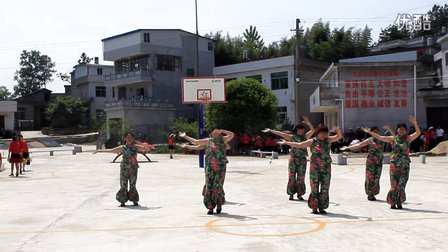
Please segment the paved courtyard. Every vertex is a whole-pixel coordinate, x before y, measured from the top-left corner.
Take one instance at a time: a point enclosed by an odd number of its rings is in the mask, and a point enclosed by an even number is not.
[[[115,199],[119,178],[119,163],[110,163],[114,154],[93,154],[86,152],[74,155],[68,152],[56,152],[52,158],[47,152],[35,153],[30,171],[20,178],[8,178],[9,168],[0,174],[0,193],[2,216],[0,220],[0,251],[215,251],[448,251],[448,157],[427,157],[427,164],[421,164],[418,158],[413,158],[410,178],[407,189],[408,200],[403,210],[391,210],[384,201],[388,188],[388,166],[384,166],[379,202],[368,202],[364,193],[364,158],[349,159],[349,166],[333,166],[329,215],[312,215],[305,202],[289,201],[286,194],[287,170],[287,157],[283,156],[276,160],[242,157],[230,157],[225,185],[227,202],[221,215],[206,216],[206,210],[202,204],[201,192],[204,180],[203,170],[197,167],[197,156],[178,155],[171,161],[167,155],[151,155],[152,163],[142,162],[137,185],[140,195],[140,207],[119,208]]]

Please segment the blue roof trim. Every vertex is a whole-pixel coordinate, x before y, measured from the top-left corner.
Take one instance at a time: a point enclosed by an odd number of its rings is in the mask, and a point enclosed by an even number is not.
[[[180,29],[138,29],[136,30],[135,30],[120,34],[105,38],[101,40],[102,42],[113,39],[118,38],[124,36],[131,35],[129,34],[137,33],[143,31],[177,31],[189,34],[195,36],[196,36],[196,34]],[[199,37],[213,41],[213,39],[209,38],[199,35]]]

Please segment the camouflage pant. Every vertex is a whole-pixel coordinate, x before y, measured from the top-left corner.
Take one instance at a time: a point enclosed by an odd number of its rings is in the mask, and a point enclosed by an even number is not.
[[[304,157],[290,156],[289,162],[288,165],[288,178],[289,176],[287,187],[287,194],[292,196],[292,195],[296,194],[300,197],[304,195],[306,193],[305,178],[307,164],[307,160],[306,157]]]
[[[365,183],[365,191],[368,196],[373,196],[379,194],[380,190],[380,179],[382,171],[382,162],[367,162],[366,166]]]
[[[130,166],[121,166],[120,169],[120,190],[117,192],[116,197],[117,201],[121,203],[126,203],[128,200],[134,202],[138,202],[139,200],[139,195],[136,186],[138,171],[138,167]],[[128,183],[129,185],[129,192],[128,189]]]
[[[310,183],[311,191],[310,195],[308,199],[308,205],[311,209],[315,209],[320,208],[324,209],[328,208],[329,204],[329,191],[331,176],[331,163],[316,164],[316,162],[310,162]]]
[[[391,205],[394,204],[400,204],[406,201],[406,195],[405,190],[409,177],[410,165],[409,161],[403,160],[391,160],[390,172],[390,178],[391,188],[387,196],[387,203]]]
[[[214,209],[218,205],[224,205],[225,201],[225,194],[223,188],[226,172],[226,164],[219,164],[217,170],[214,170],[211,166],[206,164],[205,171],[205,183],[202,194],[203,196],[203,203],[207,209]]]

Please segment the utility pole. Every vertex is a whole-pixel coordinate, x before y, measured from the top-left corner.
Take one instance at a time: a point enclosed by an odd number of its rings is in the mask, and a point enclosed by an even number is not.
[[[198,19],[198,15],[197,0],[195,0],[195,9],[196,29],[196,77],[200,77],[199,68],[200,65],[199,60],[199,40]],[[199,114],[198,112],[199,124],[199,129],[198,131],[199,139],[203,139],[204,137],[204,104],[200,103],[198,108]],[[199,154],[199,166],[200,168],[204,168],[204,161],[205,151],[200,149]]]
[[[296,41],[295,45],[294,70],[294,92],[295,100],[294,98],[295,105],[295,109],[296,117],[295,124],[301,123],[301,119],[298,115],[299,105],[298,101],[299,99],[299,85],[301,80],[300,79],[301,75],[300,74],[300,47],[299,43],[300,31],[300,19],[296,18],[296,25],[295,29],[290,30],[295,32],[295,39]]]

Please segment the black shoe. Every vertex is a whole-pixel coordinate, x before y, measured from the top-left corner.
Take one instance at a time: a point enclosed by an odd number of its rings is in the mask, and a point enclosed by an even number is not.
[[[208,209],[210,210],[206,213],[209,215],[212,215],[213,213],[213,209]]]
[[[13,177],[14,177],[14,173],[13,175],[12,173],[8,176]]]
[[[392,204],[391,207],[391,209],[397,209],[397,206],[394,204]]]
[[[319,213],[323,214],[327,214],[327,213],[324,209],[320,208],[319,209]]]
[[[402,204],[397,204],[397,209],[403,209],[403,208]]]
[[[139,206],[138,202],[133,202],[134,206]]]
[[[304,201],[304,198],[301,196],[299,196],[298,199],[300,201]]]
[[[368,199],[370,201],[376,201],[376,200],[375,196],[368,196],[367,200]]]
[[[217,208],[216,213],[219,214],[222,212],[222,206],[217,206]]]
[[[22,171],[20,171],[20,175],[22,175]]]
[[[171,157],[170,155],[170,159],[173,159],[172,155]]]
[[[318,209],[313,209],[312,212],[314,214],[318,214],[320,213],[316,210]]]
[[[126,206],[125,203],[121,203],[120,206],[121,207],[125,207]]]
[[[16,177],[20,176],[18,175],[20,174],[16,173]]]
[[[290,195],[289,198],[289,200],[292,200],[290,201],[294,200],[294,196],[292,195]]]

